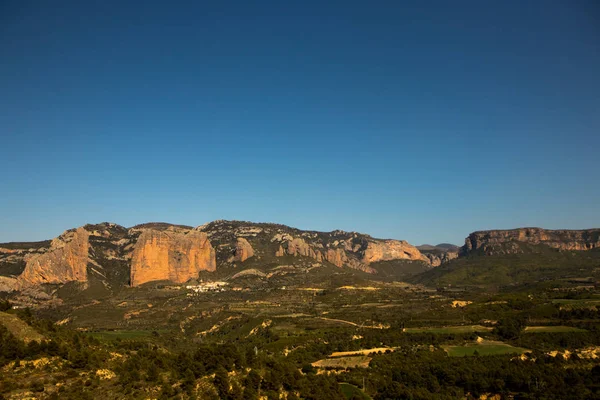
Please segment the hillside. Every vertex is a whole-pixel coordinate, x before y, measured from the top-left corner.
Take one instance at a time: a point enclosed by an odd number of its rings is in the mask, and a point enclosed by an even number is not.
[[[512,242],[502,243],[495,243],[496,252],[489,255],[482,249],[471,252],[436,268],[410,278],[411,282],[434,286],[473,286],[492,287],[513,286],[544,282],[566,282],[570,280],[577,279],[590,283],[600,281],[600,248],[588,251],[563,251],[540,244],[536,245],[522,242]]]
[[[10,333],[20,340],[27,342],[36,341],[40,341],[45,338],[33,328],[15,315],[4,312],[0,312],[0,326],[4,326]]]
[[[520,228],[509,230],[493,230],[472,232],[465,240],[465,245],[455,251],[452,245],[441,245],[435,246],[425,245],[417,247],[431,260],[433,265],[441,266],[408,279],[412,282],[433,286],[469,286],[492,287],[514,286],[552,281],[561,282],[578,279],[589,284],[600,280],[600,229],[576,230],[549,230],[538,228]],[[438,258],[441,262],[433,263]]]
[[[442,243],[435,245],[425,244],[417,246],[416,247],[421,251],[439,251],[443,252],[450,251],[458,251],[461,247],[456,245],[447,243]]]

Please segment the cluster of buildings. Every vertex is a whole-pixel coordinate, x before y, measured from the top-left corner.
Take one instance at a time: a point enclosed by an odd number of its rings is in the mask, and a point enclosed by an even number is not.
[[[188,285],[184,288],[193,292],[186,294],[189,296],[196,294],[210,292],[222,292],[227,290],[228,283],[221,281],[217,281],[213,282],[201,282],[196,285]]]

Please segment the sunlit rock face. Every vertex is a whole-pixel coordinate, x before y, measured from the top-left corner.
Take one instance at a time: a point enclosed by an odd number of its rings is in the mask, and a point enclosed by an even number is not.
[[[500,230],[480,231],[472,233],[465,239],[465,244],[461,250],[465,254],[477,250],[481,250],[488,254],[511,253],[515,253],[520,251],[518,245],[510,246],[519,242],[533,244],[542,244],[560,250],[589,250],[600,247],[600,229],[578,230],[549,230],[538,228],[522,228],[511,230]]]
[[[248,240],[242,237],[238,237],[236,243],[235,251],[233,257],[228,261],[233,262],[243,262],[250,258],[254,256],[254,250]]]
[[[279,257],[286,255],[299,256],[303,256],[312,258],[318,261],[323,261],[323,255],[319,249],[315,249],[302,238],[296,238],[284,236],[279,248],[275,255]]]
[[[17,279],[10,277],[8,277],[0,276],[0,292],[11,292],[17,289]]]
[[[383,240],[385,241],[373,242],[375,241],[369,242],[361,260],[366,264],[379,261],[386,261],[402,259],[409,260],[418,260],[428,262],[427,258],[421,254],[419,250],[405,241],[393,240]]]
[[[278,258],[286,255],[311,257],[317,261],[326,261],[338,267],[347,267],[362,270],[366,272],[375,272],[368,264],[381,261],[402,260],[422,261],[430,264],[429,259],[422,254],[418,249],[405,241],[373,239],[364,235],[335,231],[331,233],[332,238],[313,242],[308,241],[302,238],[293,237],[289,235],[277,235],[271,240],[280,243],[279,247],[275,254]]]
[[[327,251],[325,255],[326,260],[331,263],[337,266],[337,267],[341,267],[349,261],[348,257],[346,254],[345,250],[340,248],[335,248],[337,249],[327,249]]]
[[[193,278],[197,278],[200,271],[216,271],[216,261],[215,252],[206,234],[197,230],[188,231],[144,229],[138,238],[134,248],[131,263],[131,286],[137,286],[150,281],[165,280],[177,283],[183,283]]]
[[[24,270],[17,280],[17,287],[25,287],[43,284],[60,284],[72,281],[86,282],[88,278],[87,275],[87,266],[89,259],[89,233],[85,228],[81,227],[76,229],[67,231],[52,241],[48,251],[42,254],[31,254],[26,257],[26,265]]]

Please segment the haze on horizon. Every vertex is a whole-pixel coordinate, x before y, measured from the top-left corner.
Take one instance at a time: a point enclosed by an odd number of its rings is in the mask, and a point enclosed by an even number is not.
[[[0,200],[0,242],[44,240],[79,225],[109,221],[128,226],[155,220],[196,226],[218,218],[282,223],[302,229],[359,231],[377,237],[403,239],[413,244],[448,242],[461,245],[470,231],[535,226],[551,229],[580,229],[600,226],[598,155],[600,144],[600,5],[595,1],[417,2],[380,2],[376,6],[362,2],[231,2],[227,4],[171,4],[151,1],[140,4],[109,1],[93,4],[71,1],[34,4],[9,0],[0,6],[0,169],[3,173]]]

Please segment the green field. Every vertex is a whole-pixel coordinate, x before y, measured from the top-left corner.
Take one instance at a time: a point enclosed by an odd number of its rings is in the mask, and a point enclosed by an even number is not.
[[[405,328],[404,332],[409,333],[423,333],[446,334],[457,334],[479,332],[487,332],[492,330],[493,328],[489,327],[485,327],[480,325],[469,325],[465,326],[458,326],[436,327]]]
[[[449,356],[454,357],[471,356],[475,355],[475,350],[480,356],[513,354],[521,354],[530,350],[524,348],[516,347],[510,345],[502,342],[492,341],[469,344],[461,346],[441,346],[447,352]]]
[[[348,399],[362,399],[367,400],[371,399],[371,397],[365,394],[362,390],[355,386],[351,384],[347,383],[340,383],[340,389],[345,397]]]
[[[557,333],[580,332],[587,332],[587,330],[579,328],[568,326],[529,326],[524,329],[523,333],[537,333],[546,332]]]

